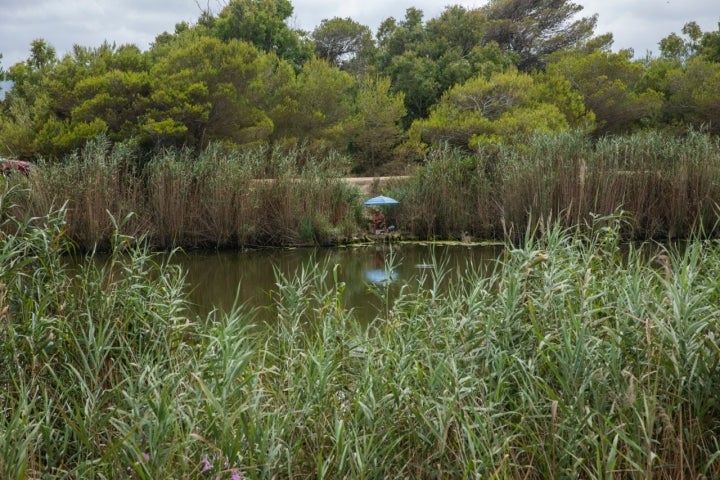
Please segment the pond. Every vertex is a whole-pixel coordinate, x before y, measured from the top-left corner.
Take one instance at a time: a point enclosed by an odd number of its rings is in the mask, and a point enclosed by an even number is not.
[[[278,272],[289,279],[304,269],[326,269],[331,280],[335,269],[339,281],[346,283],[343,298],[345,308],[353,310],[360,321],[368,322],[378,314],[382,304],[379,297],[372,290],[387,286],[391,294],[396,294],[401,287],[416,288],[423,277],[430,277],[434,263],[443,263],[448,279],[466,273],[470,269],[485,269],[497,259],[503,247],[454,244],[424,244],[420,243],[380,244],[340,248],[318,248],[244,251],[194,252],[176,255],[172,261],[179,264],[186,270],[190,299],[199,315],[204,316],[214,308],[229,311],[236,300],[248,307],[258,307],[259,320],[268,320],[272,317],[267,307],[273,304],[272,295],[277,295],[276,279]]]

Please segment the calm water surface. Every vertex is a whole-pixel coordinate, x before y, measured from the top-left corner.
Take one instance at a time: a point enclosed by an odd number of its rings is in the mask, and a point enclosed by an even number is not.
[[[276,276],[277,271],[290,279],[302,269],[327,269],[329,281],[337,264],[338,280],[345,283],[346,287],[343,298],[346,308],[353,309],[358,319],[368,321],[377,315],[381,302],[371,291],[374,285],[387,285],[396,293],[401,287],[416,288],[421,277],[430,275],[435,261],[445,263],[448,274],[448,281],[471,270],[487,269],[498,257],[502,247],[486,246],[406,244],[391,245],[378,245],[344,248],[293,249],[235,252],[192,252],[174,257],[174,262],[181,264],[186,271],[190,298],[199,314],[203,316],[213,309],[230,310],[236,299],[249,307],[258,307],[259,320],[268,320],[272,317],[269,308],[273,302],[272,297],[277,295]],[[390,273],[385,266],[392,258],[394,267]]]

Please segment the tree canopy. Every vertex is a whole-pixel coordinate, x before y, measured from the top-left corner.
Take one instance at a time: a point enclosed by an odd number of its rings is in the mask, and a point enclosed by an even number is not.
[[[360,24],[349,18],[334,18],[324,20],[313,32],[311,37],[315,45],[315,54],[319,57],[342,69],[349,69],[354,63],[359,70],[366,66],[365,62],[358,65],[364,58],[367,62],[373,54],[374,46],[371,30],[366,26]]]
[[[566,0],[492,0],[483,8],[487,21],[484,38],[485,42],[497,42],[503,49],[518,55],[517,66],[521,71],[537,70],[544,68],[547,56],[557,51],[579,45],[590,38],[594,31],[597,21],[597,15],[575,19],[574,18],[584,7]]]
[[[182,147],[201,150],[214,141],[235,148],[259,145],[310,145],[322,152],[330,148],[354,157],[356,173],[371,173],[419,159],[434,145],[448,144],[471,151],[491,148],[494,143],[521,144],[538,131],[579,130],[597,137],[656,127],[677,134],[690,127],[720,133],[717,120],[720,104],[720,31],[703,32],[696,22],[689,22],[659,42],[660,56],[635,59],[632,50],[611,51],[612,34],[595,35],[597,15],[582,16],[582,6],[568,0],[492,0],[477,9],[451,4],[438,17],[426,19],[422,10],[408,7],[402,19],[386,18],[375,32],[350,18],[326,18],[310,33],[289,27],[294,10],[290,0],[227,0],[217,11],[203,10],[195,23],[178,23],[173,33],[161,32],[146,52],[133,45],[77,46],[59,58],[54,47],[41,39],[33,40],[27,60],[2,69],[12,83],[0,104],[0,155],[22,158],[61,159],[100,134],[115,143],[130,143],[148,156],[158,149]]]

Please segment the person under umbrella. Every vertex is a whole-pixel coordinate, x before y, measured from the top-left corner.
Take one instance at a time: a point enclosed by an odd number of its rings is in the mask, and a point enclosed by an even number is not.
[[[373,211],[372,221],[373,227],[374,232],[382,231],[386,231],[386,223],[384,214],[380,210],[377,206]]]

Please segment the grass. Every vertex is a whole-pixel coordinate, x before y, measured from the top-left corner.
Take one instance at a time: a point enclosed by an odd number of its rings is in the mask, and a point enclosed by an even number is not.
[[[242,248],[258,246],[277,246],[307,242],[318,244],[336,243],[356,232],[360,210],[359,192],[340,180],[338,172],[346,160],[331,153],[322,159],[306,158],[308,153],[302,146],[290,151],[263,149],[226,151],[216,143],[195,157],[187,151],[165,151],[140,166],[133,150],[126,145],[112,145],[102,137],[87,144],[83,150],[62,162],[43,163],[29,179],[16,180],[30,188],[27,198],[17,204],[23,215],[40,216],[55,208],[65,205],[68,234],[78,248],[87,251],[97,249],[108,251],[115,227],[111,218],[128,219],[123,224],[123,233],[136,237],[142,236],[153,248],[169,250],[180,246],[188,248]]]
[[[8,181],[23,186],[15,203],[18,216],[38,217],[55,208],[66,208],[67,234],[81,250],[109,249],[115,227],[111,218],[124,219],[122,232],[133,237],[143,237],[155,248],[239,248],[298,245],[330,245],[352,241],[368,231],[360,190],[341,179],[348,166],[347,159],[328,151],[319,156],[303,146],[288,150],[259,147],[249,150],[229,150],[216,143],[197,155],[185,150],[163,152],[142,163],[127,144],[112,145],[102,137],[88,143],[84,149],[61,162],[42,163],[28,179],[16,174]],[[442,147],[431,151],[424,165],[408,179],[392,180],[381,192],[401,201],[392,211],[403,234],[422,239],[522,240],[523,232],[541,228],[551,218],[566,228],[584,228],[595,216],[624,211],[628,218],[621,233],[627,239],[675,240],[689,237],[695,230],[716,236],[718,206],[720,202],[720,145],[717,138],[694,130],[680,138],[649,131],[626,136],[602,138],[594,142],[579,132],[535,136],[524,146],[498,146],[490,152],[469,153]]]
[[[626,248],[620,243],[622,219],[599,216],[584,234],[548,222],[540,235],[528,233],[520,248],[508,243],[505,255],[490,272],[473,267],[443,290],[436,287],[450,276],[439,259],[430,273],[430,287],[401,291],[369,325],[362,327],[340,302],[345,288],[332,269],[309,265],[290,277],[278,276],[274,323],[255,329],[253,312],[241,306],[200,319],[189,314],[181,269],[150,254],[145,241],[113,234],[111,262],[101,265],[89,258],[78,271],[68,271],[61,255],[68,252],[66,211],[56,211],[41,217],[14,217],[11,199],[19,193],[6,191],[0,206],[0,477],[5,478],[423,478],[716,478],[720,473],[718,390],[720,386],[719,311],[720,244],[693,238],[683,250]]]
[[[535,136],[526,146],[498,147],[492,153],[480,152],[473,155],[447,149],[435,150],[420,173],[396,193],[401,202],[399,214],[412,231],[421,237],[458,238],[465,236],[519,240],[525,231],[540,228],[552,218],[566,228],[581,228],[592,222],[593,215],[609,215],[622,210],[629,216],[622,233],[628,239],[669,239],[686,238],[699,229],[710,235],[716,233],[717,206],[720,202],[720,145],[717,138],[700,132],[689,131],[684,137],[663,136],[660,132],[647,131],[632,135],[603,138],[594,143],[579,131]]]

